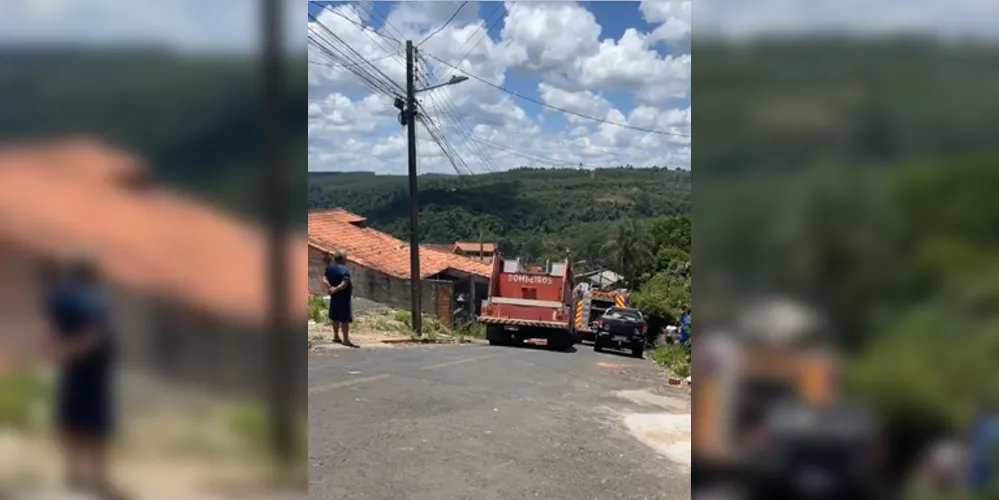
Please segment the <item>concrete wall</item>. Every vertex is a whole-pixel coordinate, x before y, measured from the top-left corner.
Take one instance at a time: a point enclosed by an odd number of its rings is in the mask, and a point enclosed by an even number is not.
[[[394,308],[408,310],[410,306],[410,280],[389,275],[357,264],[353,262],[348,262],[355,296],[374,301]],[[450,324],[454,295],[454,285],[451,281],[423,279],[421,283],[421,307],[424,314],[436,317],[446,324]],[[315,248],[309,247],[309,283],[310,293],[316,295],[326,294],[321,279],[324,273],[326,264],[323,260],[323,253]]]

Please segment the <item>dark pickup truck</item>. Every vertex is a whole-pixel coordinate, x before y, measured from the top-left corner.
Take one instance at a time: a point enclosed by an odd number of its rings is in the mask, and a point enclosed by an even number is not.
[[[623,349],[630,349],[634,357],[642,358],[644,352],[646,324],[640,310],[634,309],[612,307],[606,311],[600,319],[594,342],[594,350],[599,352],[606,348]]]

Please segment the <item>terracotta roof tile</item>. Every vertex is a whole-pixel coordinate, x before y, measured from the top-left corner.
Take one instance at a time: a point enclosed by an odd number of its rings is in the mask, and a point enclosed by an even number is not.
[[[0,239],[49,257],[58,257],[68,252],[86,250],[96,255],[104,272],[111,280],[127,287],[174,300],[205,312],[247,322],[260,323],[267,311],[267,241],[262,231],[208,205],[159,189],[134,189],[112,182],[83,182],[75,175],[82,171],[112,171],[117,168],[100,155],[88,156],[71,147],[64,150],[55,145],[43,154],[22,146],[0,149]],[[303,314],[307,287],[307,259],[298,240],[289,243],[290,298],[295,314]],[[52,175],[56,170],[70,173],[66,175]]]
[[[389,235],[370,228],[359,227],[343,221],[338,211],[309,212],[308,219],[309,244],[324,251],[337,249],[345,251],[352,262],[394,276],[408,279],[410,275],[410,256],[408,243],[404,242]],[[420,252],[420,268],[421,278],[427,278],[449,269],[484,277],[490,276],[491,266],[465,257],[423,246]]]
[[[340,208],[333,208],[330,209],[310,211],[310,214],[315,214],[323,217],[324,220],[332,220],[354,224],[362,223],[368,220],[364,217]]]

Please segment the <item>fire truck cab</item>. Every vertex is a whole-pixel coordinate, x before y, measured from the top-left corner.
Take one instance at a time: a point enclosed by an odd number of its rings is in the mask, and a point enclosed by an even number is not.
[[[498,254],[494,259],[490,281],[488,298],[483,301],[479,322],[485,324],[487,339],[491,345],[518,345],[526,343],[545,344],[552,349],[563,350],[571,348],[575,343],[571,308],[573,276],[569,260],[553,264],[547,272],[538,267],[524,270],[518,260],[507,260]]]

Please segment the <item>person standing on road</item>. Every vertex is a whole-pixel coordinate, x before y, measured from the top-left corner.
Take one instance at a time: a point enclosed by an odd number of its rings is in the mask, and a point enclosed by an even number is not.
[[[350,279],[350,272],[346,264],[346,254],[341,251],[337,251],[327,254],[325,260],[327,264],[324,277],[324,283],[330,293],[329,316],[334,332],[334,341],[350,347],[357,347],[350,342],[349,333],[350,325],[352,321],[352,285]],[[341,330],[343,335],[341,340]]]
[[[71,489],[89,492],[106,499],[124,498],[111,484],[107,460],[108,447],[114,430],[113,389],[113,369],[114,343],[106,299],[100,285],[100,279],[96,264],[89,256],[79,256],[71,261],[49,285],[46,303],[47,313],[52,333],[49,342],[50,353],[59,367],[59,378],[55,412],[56,421],[66,460],[68,485]]]

